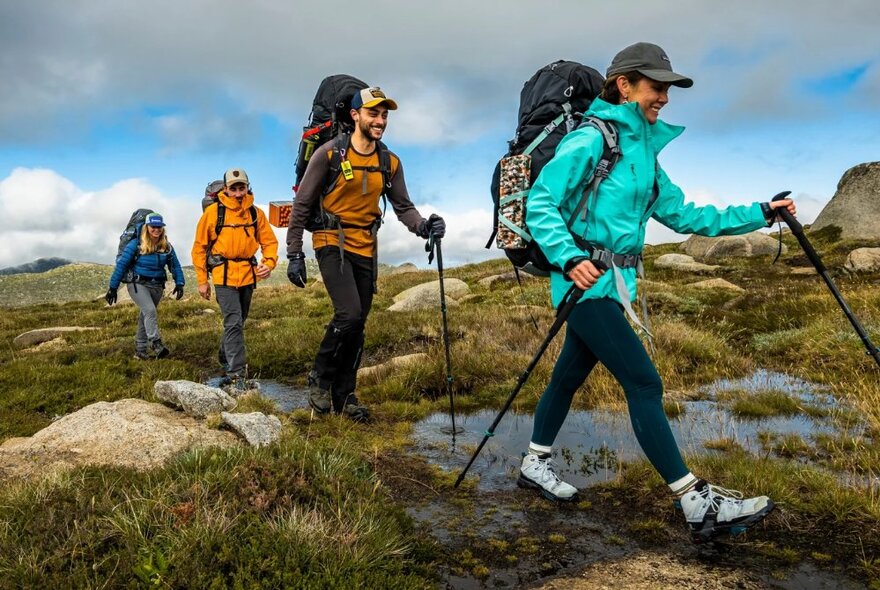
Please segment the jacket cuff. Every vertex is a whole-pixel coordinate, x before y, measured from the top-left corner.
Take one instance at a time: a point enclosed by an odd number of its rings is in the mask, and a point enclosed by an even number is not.
[[[775,216],[775,212],[772,208],[769,202],[761,202],[760,204],[761,212],[768,226],[772,226]]]
[[[567,275],[572,270],[579,264],[584,261],[591,258],[588,256],[575,256],[567,261],[564,266],[563,269],[564,274]]]

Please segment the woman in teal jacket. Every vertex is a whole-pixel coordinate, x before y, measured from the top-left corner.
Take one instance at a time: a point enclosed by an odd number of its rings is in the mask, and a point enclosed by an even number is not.
[[[691,87],[692,80],[673,72],[668,57],[659,46],[640,42],[621,51],[609,66],[604,89],[585,114],[614,124],[622,156],[587,203],[586,215],[579,212],[569,229],[567,225],[578,207],[585,186],[603,155],[604,139],[600,130],[586,125],[568,134],[560,143],[553,159],[543,168],[528,196],[527,226],[549,261],[563,271],[550,274],[553,305],[558,305],[573,283],[585,293],[568,318],[565,342],[548,385],[536,409],[533,436],[521,468],[518,485],[538,489],[552,500],[573,500],[578,490],[557,478],[550,461],[552,445],[569,410],[573,396],[597,362],[603,363],[624,388],[634,432],[643,450],[680,502],[696,543],[755,524],[773,509],[773,502],[764,496],[742,500],[741,494],[713,486],[691,474],[683,461],[662,406],[662,381],[643,345],[626,318],[627,313],[638,324],[630,304],[636,294],[636,262],[643,248],[647,221],[652,217],[677,232],[712,236],[747,233],[768,225],[777,216],[773,209],[786,206],[792,214],[796,212],[792,200],[719,208],[685,203],[682,191],[671,182],[656,160],[659,151],[684,130],[658,120],[658,112],[667,103],[669,86]],[[603,251],[615,257],[607,272],[590,262],[591,251]]]

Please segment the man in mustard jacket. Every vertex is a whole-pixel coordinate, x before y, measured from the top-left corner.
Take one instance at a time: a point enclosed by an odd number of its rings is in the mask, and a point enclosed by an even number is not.
[[[218,358],[226,373],[225,381],[240,390],[246,389],[246,354],[243,325],[247,318],[254,288],[258,280],[268,278],[277,263],[277,240],[262,210],[255,206],[247,175],[243,169],[233,167],[224,174],[225,188],[218,193],[217,202],[206,208],[198,223],[191,255],[197,278],[199,295],[210,301],[211,287],[208,280],[209,274],[215,287],[217,300],[222,312],[224,330],[220,345]],[[258,263],[256,255],[260,249],[262,258]]]

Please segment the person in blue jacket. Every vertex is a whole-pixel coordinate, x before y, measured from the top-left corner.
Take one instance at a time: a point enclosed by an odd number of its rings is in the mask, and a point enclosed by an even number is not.
[[[139,232],[139,238],[131,240],[118,258],[105,298],[111,307],[117,300],[117,291],[121,282],[126,282],[130,297],[139,306],[138,326],[135,339],[135,359],[165,358],[170,352],[161,339],[158,323],[157,307],[163,296],[166,278],[166,267],[171,271],[175,284],[172,294],[179,300],[183,295],[185,280],[181,266],[173,248],[167,239],[164,220],[159,213],[151,213],[146,218]]]
[[[550,500],[574,500],[577,490],[555,474],[550,460],[553,443],[567,415],[575,392],[599,361],[606,366],[624,389],[634,432],[645,455],[661,475],[684,512],[695,543],[728,532],[737,532],[758,522],[775,507],[767,496],[744,499],[740,493],[713,486],[693,475],[684,462],[662,407],[663,384],[656,369],[627,316],[641,327],[630,305],[636,294],[636,276],[644,243],[646,222],[652,218],[678,232],[712,236],[747,233],[769,225],[777,216],[775,209],[785,206],[793,215],[796,209],[791,199],[723,208],[686,203],[682,191],[671,181],[657,161],[660,150],[684,130],[659,120],[659,112],[667,103],[669,86],[690,88],[694,81],[673,71],[667,54],[655,44],[637,43],[618,52],[608,69],[603,90],[585,114],[612,124],[618,132],[621,157],[589,200],[585,216],[581,210],[568,228],[587,183],[603,154],[604,136],[596,127],[582,126],[565,136],[529,191],[526,221],[531,233],[550,262],[561,271],[551,273],[551,296],[556,307],[573,284],[586,291],[569,316],[564,344],[549,383],[536,408],[533,435],[518,478],[519,486],[538,489]],[[592,263],[591,256],[608,262],[605,271]]]

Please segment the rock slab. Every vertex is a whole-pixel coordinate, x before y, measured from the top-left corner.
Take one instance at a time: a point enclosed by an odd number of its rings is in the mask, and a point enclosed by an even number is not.
[[[70,326],[66,327],[54,327],[35,329],[16,336],[13,340],[13,345],[18,348],[28,348],[54,339],[69,333],[98,330],[101,328],[93,327],[85,327]]]
[[[242,413],[234,413],[222,412],[221,417],[224,423],[244,438],[250,444],[257,447],[265,446],[274,442],[279,438],[282,426],[280,420],[274,415],[266,415],[260,412]]]
[[[741,235],[731,236],[710,237],[693,235],[680,245],[679,249],[692,257],[709,261],[717,261],[725,258],[738,257],[775,256],[779,249],[778,239],[767,234],[756,231]],[[782,244],[782,254],[787,253],[787,246]]]
[[[433,308],[439,309],[440,301],[440,281],[437,280],[420,284],[405,290],[393,297],[394,304],[387,309],[390,311],[408,311]],[[447,306],[458,305],[456,300],[470,293],[468,285],[459,279],[447,278],[444,282],[444,290]]]
[[[687,286],[700,289],[722,289],[740,293],[744,293],[746,290],[739,286],[720,278],[714,278],[688,284]]]
[[[880,271],[880,248],[859,248],[850,252],[845,263],[845,267],[850,270],[857,272],[873,272]]]
[[[659,256],[654,263],[655,267],[697,273],[712,273],[720,268],[719,266],[702,264],[695,261],[693,257],[687,255],[670,253]]]
[[[188,415],[197,418],[203,418],[211,414],[233,409],[236,405],[236,401],[222,389],[184,380],[174,381],[157,381],[154,386],[154,393],[158,399],[181,409]]]
[[[357,379],[362,380],[366,378],[378,378],[396,368],[408,366],[415,363],[427,361],[428,356],[424,353],[416,353],[392,358],[383,364],[360,368],[357,373]]]
[[[820,213],[810,228],[811,233],[828,226],[838,226],[841,230],[841,239],[851,239],[880,240],[880,176],[880,162],[869,162],[855,166],[844,173],[838,184],[837,190],[832,198]]]
[[[119,466],[140,469],[159,467],[177,454],[196,448],[214,446],[230,447],[239,444],[234,434],[208,428],[202,422],[162,405],[138,399],[124,399],[114,402],[98,402],[61,418],[29,438],[16,439],[13,444],[0,447],[0,478],[38,476],[51,471],[87,465]]]

